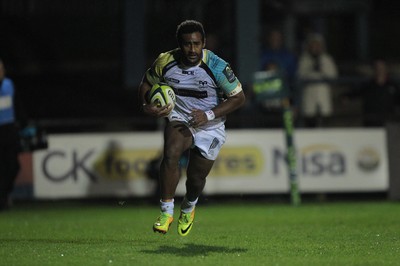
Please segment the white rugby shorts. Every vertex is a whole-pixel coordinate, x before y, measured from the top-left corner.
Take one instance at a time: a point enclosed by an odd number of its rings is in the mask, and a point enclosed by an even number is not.
[[[184,123],[188,127],[191,132],[193,136],[193,144],[192,148],[197,147],[202,155],[209,160],[215,161],[222,147],[226,140],[225,126],[222,122],[220,126],[209,128],[203,127],[199,128],[195,128],[189,125],[188,121],[176,112],[172,111],[168,118],[170,122],[174,121],[178,121]]]

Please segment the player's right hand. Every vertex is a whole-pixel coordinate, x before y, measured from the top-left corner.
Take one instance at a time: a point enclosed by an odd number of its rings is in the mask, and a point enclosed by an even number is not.
[[[142,106],[143,112],[149,115],[157,117],[164,117],[169,115],[173,108],[171,104],[168,104],[162,107],[157,106],[157,104],[146,104]]]

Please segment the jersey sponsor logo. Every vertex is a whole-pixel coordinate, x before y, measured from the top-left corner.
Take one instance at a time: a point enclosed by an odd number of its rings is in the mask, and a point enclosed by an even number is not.
[[[232,83],[236,80],[236,78],[233,71],[229,65],[228,63],[223,71],[223,73],[226,77],[229,82]]]
[[[197,82],[199,83],[199,88],[207,88],[208,82],[206,81],[201,81]]]
[[[189,75],[195,75],[195,72],[193,71],[182,70],[182,74]]]
[[[169,77],[167,77],[164,79],[173,83],[180,83],[180,80]]]
[[[201,98],[201,99],[209,97],[207,91],[195,91],[188,89],[176,89],[175,93],[180,96],[188,97]]]

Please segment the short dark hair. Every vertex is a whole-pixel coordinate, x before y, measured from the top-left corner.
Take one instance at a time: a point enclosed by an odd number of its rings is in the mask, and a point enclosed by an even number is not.
[[[181,45],[182,40],[182,36],[183,34],[187,34],[195,32],[199,32],[202,36],[202,40],[204,43],[205,37],[205,33],[203,25],[199,22],[195,20],[186,20],[177,26],[176,34],[176,38],[178,42],[179,45]]]

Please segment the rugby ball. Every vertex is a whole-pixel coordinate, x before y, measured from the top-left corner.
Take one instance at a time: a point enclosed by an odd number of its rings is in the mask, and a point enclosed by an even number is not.
[[[174,108],[176,99],[176,96],[174,92],[173,88],[164,83],[155,83],[157,84],[153,85],[149,93],[149,99],[151,103],[155,103],[158,107],[162,107],[170,103],[172,105],[172,109]]]

